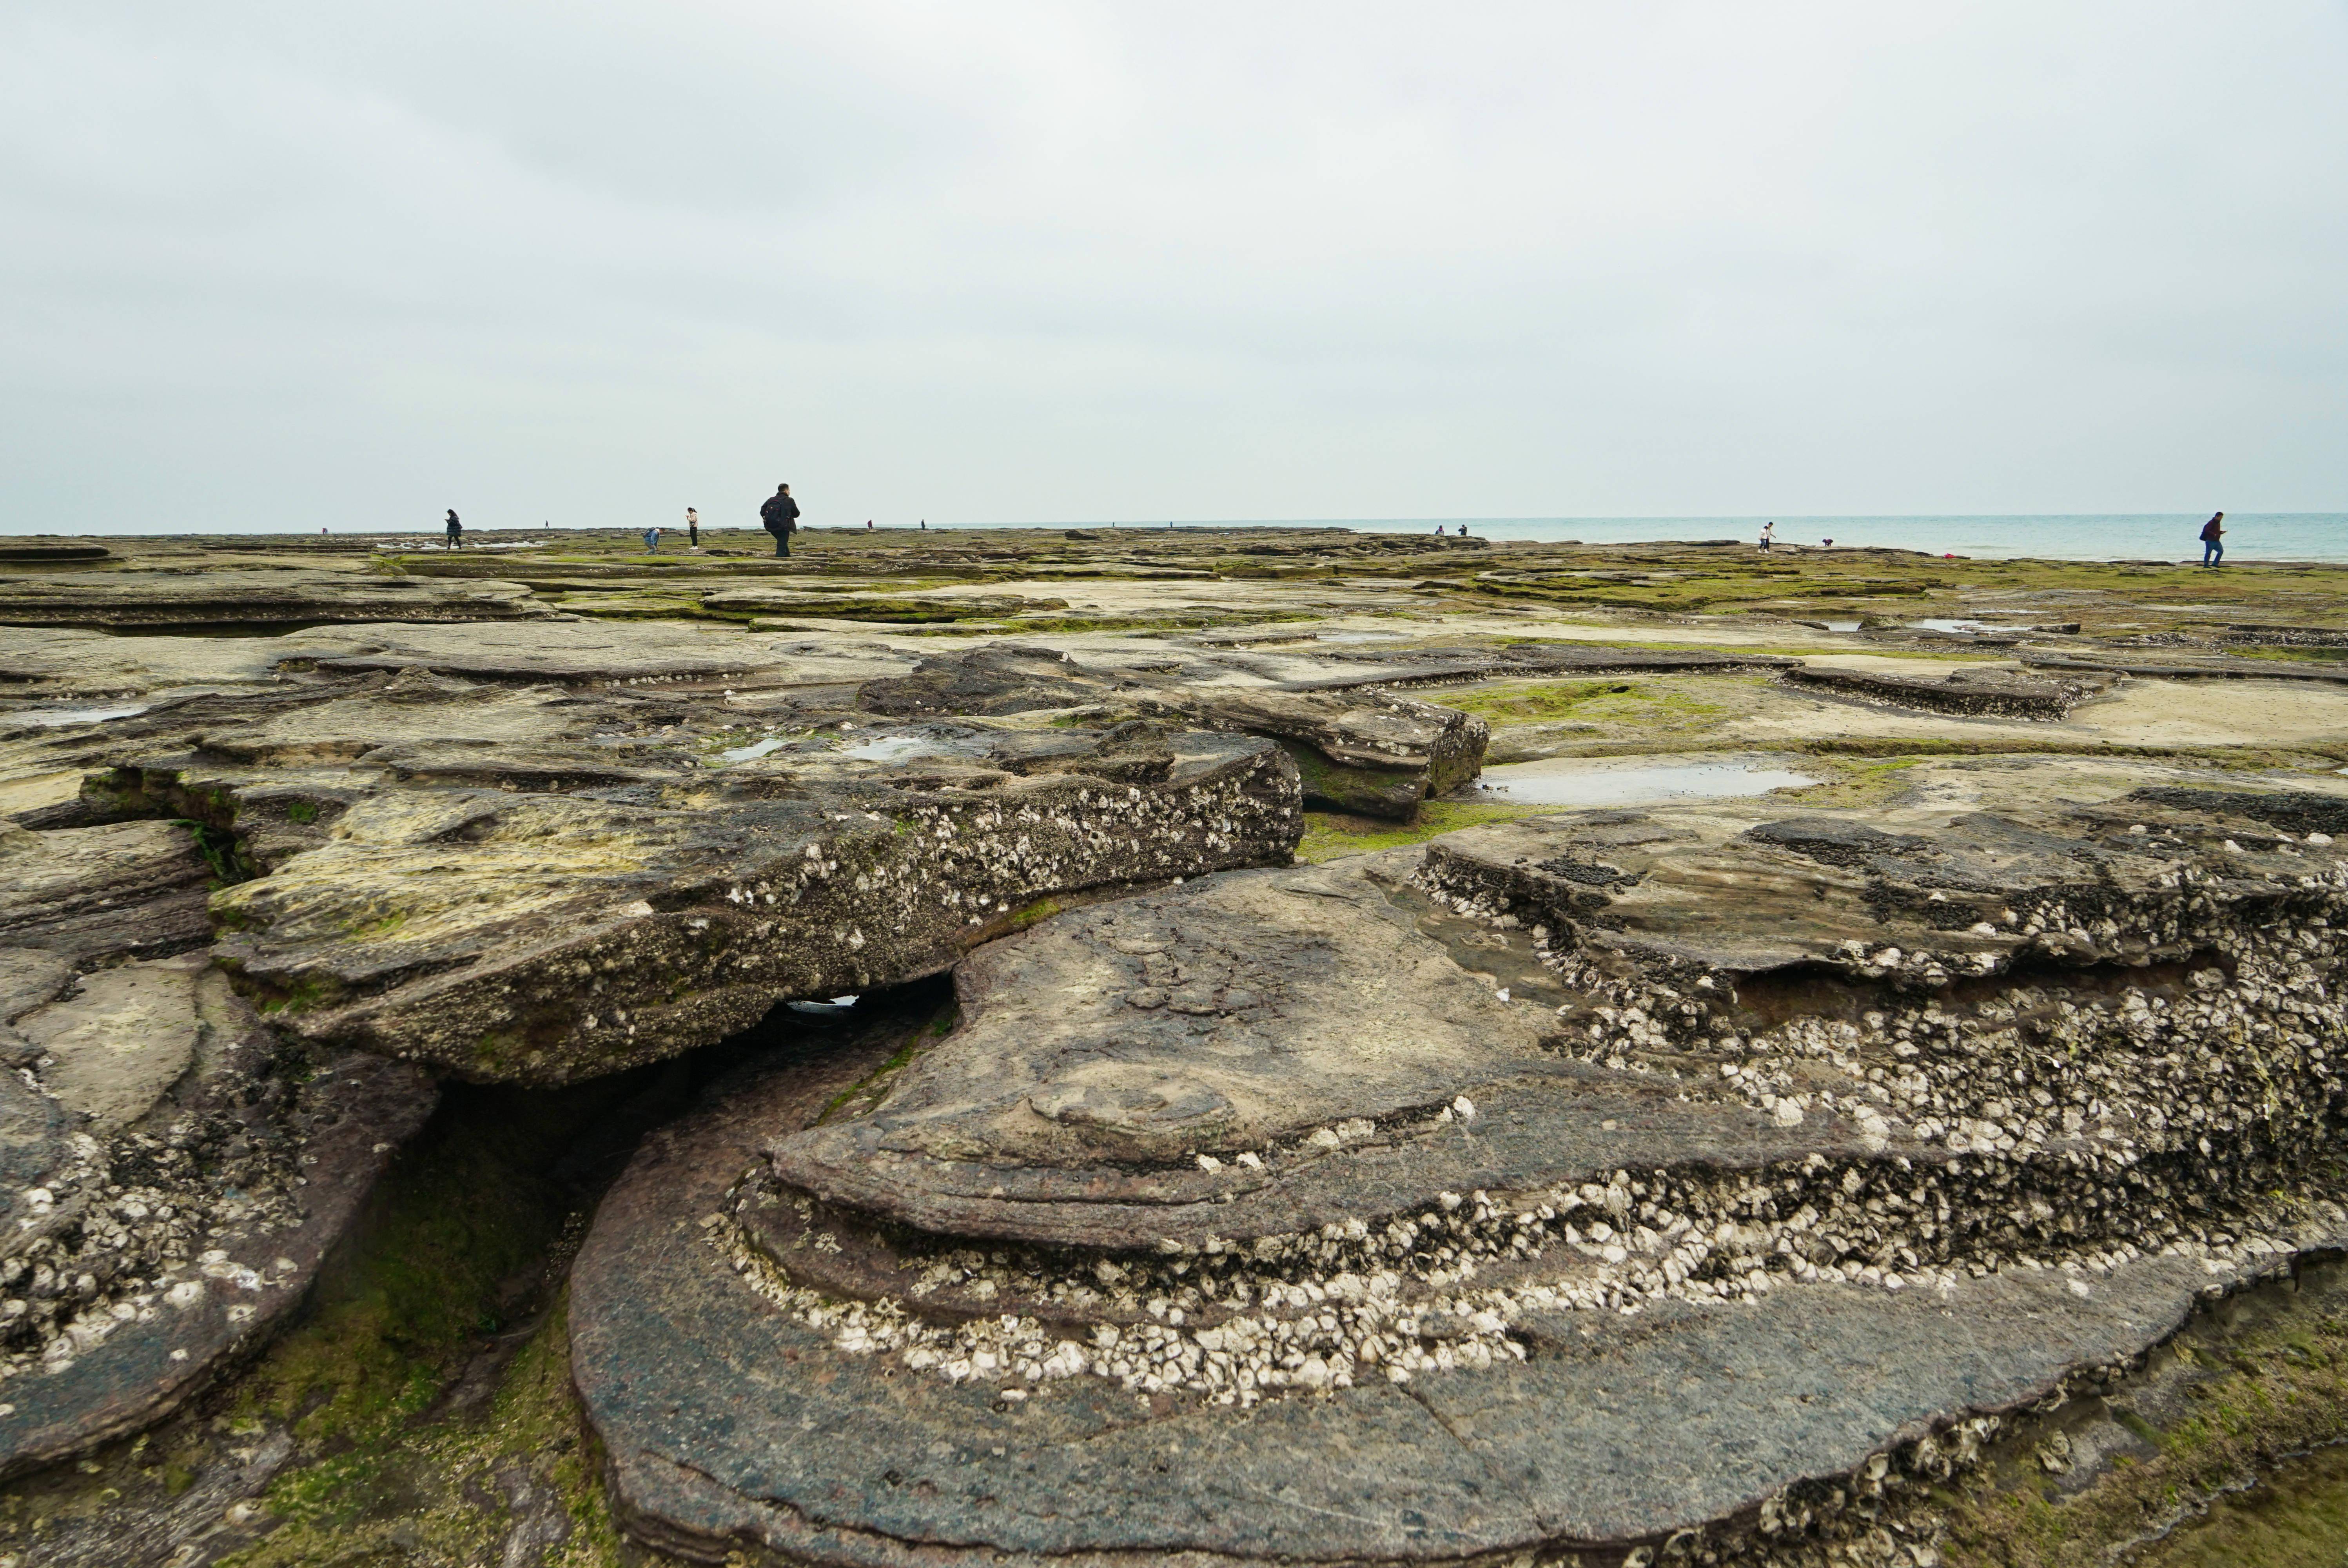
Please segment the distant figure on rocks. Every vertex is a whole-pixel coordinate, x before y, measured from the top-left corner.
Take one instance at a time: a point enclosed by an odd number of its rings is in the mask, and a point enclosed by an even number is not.
[[[1446,530],[1443,524],[1438,523],[1434,530],[1434,534],[1438,537],[1446,535]]]
[[[689,506],[685,511],[685,517],[688,532],[688,543],[690,549],[698,550],[700,546],[698,529],[697,510]]]
[[[648,552],[657,552],[662,531],[658,525],[654,525],[645,531],[644,537]]]
[[[762,504],[760,511],[762,524],[776,539],[776,556],[782,559],[789,555],[789,537],[797,531],[800,509],[791,495],[788,483],[778,484],[777,493]]]
[[[461,544],[462,526],[458,513],[451,508],[446,514],[446,547],[451,549],[459,548]]]
[[[1765,523],[1760,534],[1759,548],[1766,552],[1772,548],[1774,542],[1774,520]]]
[[[2219,510],[2203,526],[2199,536],[2205,547],[2202,566],[2214,567],[2221,563],[2223,552],[2222,536],[2224,532],[2222,526],[2223,511]]]
[[[868,519],[867,525],[868,531],[873,531],[874,526],[873,520]]]

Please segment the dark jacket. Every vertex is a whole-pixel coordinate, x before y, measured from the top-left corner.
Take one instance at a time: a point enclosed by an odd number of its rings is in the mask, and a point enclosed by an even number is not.
[[[2205,523],[2199,536],[2201,541],[2208,542],[2215,541],[2221,536],[2223,530],[2219,521],[2214,517],[2209,522]]]
[[[800,510],[794,499],[779,493],[765,500],[760,510],[764,528],[769,532],[780,534],[796,531]]]

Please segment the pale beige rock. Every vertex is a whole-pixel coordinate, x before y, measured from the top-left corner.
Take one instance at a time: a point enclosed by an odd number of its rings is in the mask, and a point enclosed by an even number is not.
[[[127,965],[87,975],[73,996],[33,1010],[16,1021],[17,1030],[49,1060],[41,1072],[46,1088],[67,1109],[90,1119],[89,1131],[104,1134],[125,1127],[145,1114],[193,1062],[199,1035],[196,979],[210,965],[207,954]]]

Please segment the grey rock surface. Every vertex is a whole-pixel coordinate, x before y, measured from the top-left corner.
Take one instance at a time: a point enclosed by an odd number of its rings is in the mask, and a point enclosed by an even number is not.
[[[121,766],[92,777],[82,803],[91,816],[195,818],[234,850],[243,880],[211,897],[221,959],[282,1026],[320,1048],[361,1048],[483,1078],[564,1082],[704,1046],[755,1023],[781,1000],[848,993],[939,972],[973,944],[1035,917],[1054,900],[1288,858],[1303,827],[1294,765],[1271,742],[1159,723],[1086,728],[1056,724],[763,726],[716,701],[685,706],[631,690],[459,682],[416,673],[324,678],[263,702],[194,713],[151,730],[151,749],[108,746]],[[182,832],[150,824],[84,832]]]
[[[1260,658],[1233,665],[1233,672],[1257,676],[1253,686],[1232,680],[1200,681],[1199,670],[1077,658],[1047,647],[997,643],[966,652],[926,657],[911,673],[869,681],[859,692],[860,707],[896,717],[1012,714],[1112,705],[1279,740],[1297,760],[1307,800],[1318,806],[1408,820],[1425,800],[1471,782],[1479,771],[1489,732],[1483,721],[1453,709],[1344,683],[1320,690],[1311,676],[1273,685],[1262,665]],[[1415,676],[1425,665],[1406,658],[1394,666]]]
[[[1799,1514],[1811,1488],[1931,1474],[1941,1450],[2087,1370],[2126,1361],[2173,1330],[2194,1301],[2348,1236],[2348,1214],[2324,1196],[2348,1028],[2330,1006],[2348,866],[2312,821],[2331,798],[2173,799],[2148,792],[2023,825],[1993,811],[1818,813],[1754,803],[1540,818],[1321,868],[1241,872],[1060,915],[963,960],[951,1031],[906,1030],[903,1049],[851,1091],[778,1075],[715,1102],[614,1190],[576,1275],[573,1368],[639,1534],[679,1547],[744,1539],[798,1561],[1210,1555],[1334,1562],[1659,1544],[1683,1530],[1724,1542]]]
[[[39,832],[11,826],[0,833],[0,1476],[15,1475],[152,1424],[263,1340],[298,1304],[388,1158],[431,1110],[435,1094],[415,1068],[363,1056],[289,1052],[213,965],[203,900],[212,871],[184,823],[146,821]]]
[[[1828,665],[1801,665],[1786,672],[1784,679],[1857,698],[1938,712],[2059,721],[2095,688],[2089,682],[2034,676],[1997,668],[1962,668],[1936,680],[1875,670],[1859,670]]]

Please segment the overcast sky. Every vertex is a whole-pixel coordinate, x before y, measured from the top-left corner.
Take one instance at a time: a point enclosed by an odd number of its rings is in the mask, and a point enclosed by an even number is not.
[[[791,480],[813,521],[2348,509],[2348,5],[2330,3],[1830,5],[890,4],[404,0],[398,5],[15,0],[0,10],[0,532],[430,526],[451,505],[477,526],[716,520],[747,524],[777,480]]]

